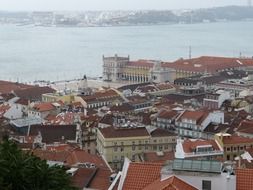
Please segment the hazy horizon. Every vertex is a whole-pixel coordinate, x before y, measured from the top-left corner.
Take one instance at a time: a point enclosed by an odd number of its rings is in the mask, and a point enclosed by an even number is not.
[[[165,10],[188,9],[206,8],[213,7],[228,6],[233,5],[246,6],[248,1],[249,0],[186,0],[137,0],[139,1],[133,0],[0,0],[0,10],[5,11],[88,11],[111,10]]]

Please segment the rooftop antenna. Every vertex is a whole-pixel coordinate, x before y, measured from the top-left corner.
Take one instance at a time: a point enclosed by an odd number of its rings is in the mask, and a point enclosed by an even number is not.
[[[189,59],[193,58],[192,57],[192,48],[193,47],[189,46]]]

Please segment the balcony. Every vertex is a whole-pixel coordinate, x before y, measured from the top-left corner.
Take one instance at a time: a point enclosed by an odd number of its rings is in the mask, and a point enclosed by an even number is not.
[[[184,153],[185,157],[195,157],[210,156],[214,156],[223,155],[223,151],[219,151],[215,150],[214,151],[200,152],[185,153],[185,155]]]

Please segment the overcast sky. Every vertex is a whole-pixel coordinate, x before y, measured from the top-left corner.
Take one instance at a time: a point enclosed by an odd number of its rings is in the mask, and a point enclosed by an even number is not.
[[[248,0],[0,0],[0,10],[120,10],[153,9],[179,9],[198,8],[219,6],[230,5],[246,5]]]

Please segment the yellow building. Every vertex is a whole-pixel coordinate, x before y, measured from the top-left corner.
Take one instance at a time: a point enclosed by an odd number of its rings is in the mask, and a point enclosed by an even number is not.
[[[142,154],[145,152],[161,152],[171,151],[174,149],[176,142],[176,135],[174,134],[168,133],[161,129],[155,130],[149,132],[145,127],[129,128],[122,128],[108,127],[106,128],[102,128],[98,129],[97,136],[97,150],[104,158],[113,169],[119,169],[123,166],[124,158],[127,157],[133,161],[138,160],[137,156]]]
[[[246,149],[251,148],[253,147],[253,139],[251,138],[244,137],[235,135],[231,135],[226,133],[219,133],[215,135],[215,139],[219,144],[222,149],[223,149],[224,153],[224,160],[233,160],[238,156],[242,154]]]
[[[42,97],[42,101],[45,102],[54,102],[61,101],[65,104],[69,104],[73,102],[74,100],[74,96],[73,94],[69,94],[55,93],[46,93],[48,94],[43,94]]]

